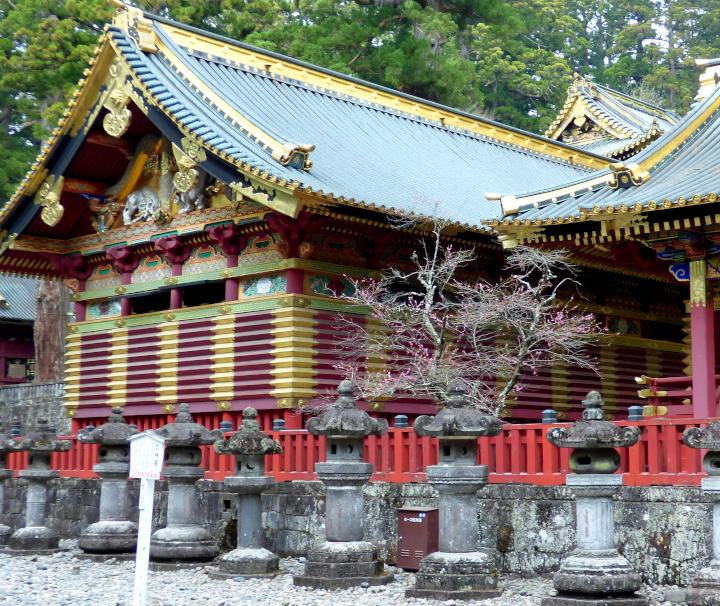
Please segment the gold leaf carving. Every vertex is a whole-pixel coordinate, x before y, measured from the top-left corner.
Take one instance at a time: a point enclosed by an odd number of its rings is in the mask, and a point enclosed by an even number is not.
[[[56,225],[61,219],[65,210],[60,203],[63,183],[63,177],[50,175],[44,182],[39,189],[35,197],[35,203],[43,207],[41,213],[41,217],[44,223],[52,227]]]
[[[180,194],[188,191],[196,184],[199,174],[196,165],[206,160],[206,155],[204,149],[197,143],[184,137],[181,142],[182,148],[178,147],[174,142],[172,145],[172,150],[178,169],[173,178],[173,183],[176,189]]]
[[[707,267],[705,259],[690,261],[690,302],[692,306],[698,306],[705,307],[707,304],[707,290],[706,283]]]

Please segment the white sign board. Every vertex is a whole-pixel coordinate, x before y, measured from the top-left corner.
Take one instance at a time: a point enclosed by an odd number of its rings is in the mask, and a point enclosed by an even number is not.
[[[129,477],[134,478],[159,480],[162,467],[164,454],[164,439],[154,431],[151,430],[129,437],[130,447],[130,468]]]
[[[138,532],[133,593],[133,606],[145,606],[147,598],[147,583],[154,494],[154,480],[159,479],[164,457],[164,438],[152,431],[147,431],[130,437],[130,478],[141,478],[139,501]]]

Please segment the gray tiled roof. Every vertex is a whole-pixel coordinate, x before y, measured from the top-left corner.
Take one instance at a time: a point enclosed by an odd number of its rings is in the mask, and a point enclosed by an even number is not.
[[[25,320],[34,320],[36,316],[36,296],[38,284],[38,280],[21,277],[9,276],[0,274],[0,319]],[[4,304],[3,299],[8,303]]]
[[[643,148],[648,142],[669,130],[679,121],[680,117],[673,112],[654,105],[635,97],[598,84],[577,75],[569,90],[569,96],[562,111],[547,131],[547,135],[561,138],[557,131],[558,127],[574,114],[568,113],[575,111],[578,102],[585,110],[586,114],[599,125],[599,136],[582,138],[568,143],[580,149],[603,155],[614,157],[622,157],[637,146],[636,151]]]
[[[611,170],[599,171],[566,186],[574,192],[558,195],[551,189],[544,192],[535,192],[518,197],[520,209],[517,219],[534,221],[578,216],[582,210],[611,206],[615,208],[625,205],[629,208],[639,203],[645,205],[655,200],[657,207],[671,207],[697,196],[720,193],[720,85],[710,96],[692,110],[676,125],[644,150],[632,158],[633,163],[641,163],[663,149],[666,145],[671,144],[670,151],[649,169],[649,178],[639,185],[624,189],[612,189],[606,182],[588,186],[584,185],[604,175],[611,176]],[[698,118],[713,110],[701,125],[692,125]],[[523,199],[532,196],[537,201],[532,205],[524,204]],[[688,128],[692,134],[683,139]],[[674,138],[678,141],[676,145],[672,145]]]
[[[483,193],[548,187],[586,175],[589,170],[553,157],[449,127],[386,107],[236,64],[179,47],[156,20],[153,27],[163,44],[182,60],[183,68],[254,124],[281,141],[316,145],[311,155],[313,167],[308,171],[278,163],[267,149],[245,133],[229,116],[210,105],[161,53],[144,53],[116,26],[109,30],[127,61],[153,95],[161,101],[182,129],[202,138],[237,162],[246,162],[268,174],[347,201],[389,210],[431,214],[474,227],[501,214],[499,203],[487,200]]]

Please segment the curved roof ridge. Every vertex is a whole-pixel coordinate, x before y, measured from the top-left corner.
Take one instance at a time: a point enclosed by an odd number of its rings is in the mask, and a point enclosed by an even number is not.
[[[279,74],[261,71],[248,64],[231,63],[222,57],[194,51],[193,56],[221,65],[240,70],[255,77],[283,83],[305,91],[389,115],[399,119],[411,121],[424,126],[510,149],[521,153],[545,156],[549,161],[561,164],[570,164],[567,160],[548,154],[544,154],[518,144],[509,143],[462,127],[432,120],[419,115],[382,104],[369,101],[360,97],[341,93],[329,88],[317,87],[307,82]]]
[[[651,109],[661,114],[674,118],[675,120],[679,120],[681,116],[673,111],[647,101],[641,98],[598,83],[595,83],[596,86],[609,94],[616,97],[622,97],[623,99],[646,108]]]
[[[389,103],[394,101],[407,107],[406,112],[420,116],[425,115],[434,115],[434,121],[441,122],[449,117],[469,126],[468,130],[473,130],[473,125],[485,131],[481,133],[489,138],[503,140],[503,132],[506,138],[514,138],[525,139],[526,147],[535,152],[544,150],[551,155],[571,157],[575,163],[595,168],[605,161],[606,157],[515,127],[507,125],[455,108],[408,94],[349,75],[315,65],[272,51],[251,45],[228,37],[174,21],[145,11],[145,17],[155,22],[158,26],[170,28],[167,32],[181,46],[185,45],[176,39],[180,31],[187,42],[190,50],[199,49],[203,40],[230,46],[250,54],[262,55],[291,65],[296,73],[308,76],[322,76],[327,82],[326,88],[333,90],[331,84],[346,84],[345,88],[354,89],[358,96],[364,88],[377,92],[378,103],[393,108]],[[216,43],[213,48],[219,49],[224,48]],[[268,67],[276,68],[276,65],[268,64]]]

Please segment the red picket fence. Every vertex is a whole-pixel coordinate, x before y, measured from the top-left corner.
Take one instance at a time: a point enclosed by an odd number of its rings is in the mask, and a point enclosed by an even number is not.
[[[643,429],[641,441],[634,447],[620,450],[622,463],[620,472],[625,476],[625,484],[633,486],[656,485],[698,485],[704,474],[701,463],[704,452],[689,448],[682,443],[682,432],[688,427],[706,426],[709,421],[704,419],[669,419],[656,418],[635,422],[620,422],[619,425],[637,425]],[[500,436],[479,439],[478,462],[490,466],[490,483],[520,483],[542,485],[562,485],[568,472],[569,450],[552,447],[544,437],[550,427],[567,425],[523,424],[506,424]],[[376,466],[372,480],[394,482],[425,482],[425,469],[438,461],[438,442],[435,438],[418,437],[411,428],[391,428],[386,435],[368,437],[365,442],[365,458]],[[279,481],[316,479],[314,463],[324,460],[325,438],[313,436],[303,429],[268,433],[283,444],[283,453],[266,457],[266,471]],[[69,436],[73,444],[68,452],[53,454],[52,463],[62,477],[95,478],[92,467],[97,461],[97,446],[81,443]],[[206,478],[220,480],[234,471],[234,457],[217,455],[210,445],[203,449],[202,465],[206,470]],[[15,472],[27,467],[27,453],[13,453],[8,456],[8,467]],[[160,416],[160,426],[168,420]],[[149,428],[141,424],[141,430]]]

